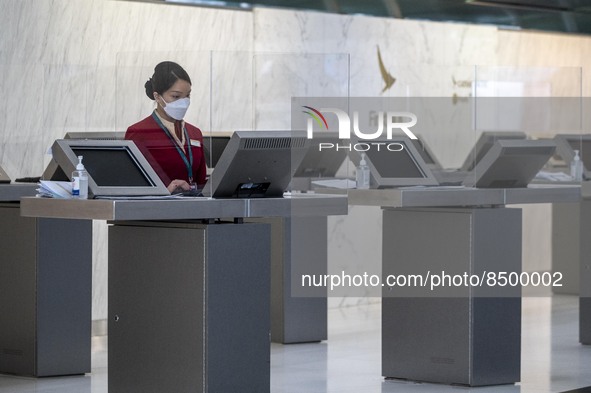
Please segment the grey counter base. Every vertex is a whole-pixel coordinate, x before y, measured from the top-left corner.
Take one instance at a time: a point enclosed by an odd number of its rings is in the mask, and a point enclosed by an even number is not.
[[[109,393],[162,393],[175,386],[175,393],[194,392],[222,393],[227,392],[270,392],[270,380],[270,226],[265,224],[219,224],[163,223],[136,222],[109,226],[109,381]]]
[[[591,345],[591,297],[581,297],[579,300],[579,308],[580,312],[579,321],[580,335],[579,340],[581,344],[587,345]]]
[[[579,340],[582,344],[591,345],[591,218],[591,199],[583,199],[580,204],[581,208],[580,233],[581,238],[580,243],[580,293]]]
[[[91,337],[92,237],[92,223],[88,221],[21,217],[18,203],[0,205],[0,247],[2,254],[0,261],[0,373],[39,377],[82,374],[91,372]]]
[[[520,381],[521,300],[519,291],[514,298],[476,297],[473,288],[466,288],[462,296],[434,297],[426,291],[424,297],[391,297],[386,286],[382,303],[382,375],[386,377],[450,384],[477,386],[514,383]],[[521,272],[521,210],[502,208],[456,208],[438,209],[385,209],[383,213],[383,275],[396,274],[425,274],[428,270],[435,274],[443,270],[450,274],[480,274],[484,271],[493,272]]]
[[[579,295],[580,279],[581,253],[581,211],[583,203],[591,203],[591,201],[583,200],[579,202],[569,203],[556,203],[552,205],[552,272],[561,273],[563,278],[561,287],[552,287],[552,292],[558,294]]]
[[[287,344],[313,342],[319,342],[327,339],[327,305],[326,290],[321,296],[311,297],[297,296],[292,293],[292,281],[297,281],[301,274],[325,275],[327,271],[327,217],[298,217],[249,219],[250,222],[262,222],[271,224],[272,229],[271,258],[271,338],[272,342]]]

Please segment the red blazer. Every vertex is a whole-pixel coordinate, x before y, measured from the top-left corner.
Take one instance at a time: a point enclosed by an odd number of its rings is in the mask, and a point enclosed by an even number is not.
[[[175,146],[176,142],[172,141],[155,120],[151,114],[150,116],[135,124],[129,127],[126,132],[125,139],[134,141],[147,160],[151,165],[165,185],[168,186],[172,180],[179,179],[189,182],[189,177],[187,167],[181,156]],[[206,166],[203,148],[203,137],[201,131],[196,127],[185,122],[190,141],[185,142],[190,145],[193,156],[193,164],[192,169],[193,179],[201,188],[206,183]],[[188,152],[186,144],[184,150]],[[189,157],[187,153],[186,157],[188,162]]]

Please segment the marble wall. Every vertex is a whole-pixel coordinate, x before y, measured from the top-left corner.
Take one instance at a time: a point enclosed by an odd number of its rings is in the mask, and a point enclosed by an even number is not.
[[[290,125],[290,101],[292,96],[446,97],[457,100],[474,94],[477,80],[486,82],[499,77],[499,66],[520,67],[527,70],[562,67],[557,78],[540,71],[541,85],[551,86],[550,94],[571,96],[591,91],[588,68],[584,60],[591,55],[591,38],[582,36],[498,30],[494,27],[439,23],[260,8],[252,12],[114,0],[0,0],[0,76],[0,164],[13,178],[39,175],[50,159],[46,152],[52,141],[69,131],[123,130],[130,124],[148,115],[154,104],[143,94],[143,85],[157,62],[166,59],[176,60],[187,69],[193,80],[192,104],[187,117],[206,131],[245,129],[288,129]],[[349,216],[329,218],[329,253],[332,269],[357,269],[366,267],[379,268],[381,248],[381,215],[379,209],[352,207]],[[547,269],[549,265],[550,214],[548,206],[526,207],[524,255],[527,270]],[[95,223],[93,319],[106,319],[106,223]],[[461,164],[477,135],[458,135],[431,130],[422,135],[445,165],[453,166]],[[397,81],[386,90],[378,62],[378,50],[385,68]],[[336,299],[331,305],[347,304],[348,300]],[[528,222],[526,217],[547,217],[534,222]]]
[[[68,131],[123,131],[129,125],[147,116],[153,108],[153,104],[144,94],[143,83],[152,75],[154,65],[163,60],[176,60],[187,69],[193,81],[192,104],[188,116],[205,129],[210,128],[210,101],[213,97],[211,80],[212,50],[252,52],[253,18],[250,12],[218,10],[185,6],[109,0],[0,0],[0,29],[2,36],[0,43],[0,93],[4,104],[0,105],[0,164],[12,178],[40,175],[51,158],[47,153],[52,142]],[[93,319],[105,319],[107,315],[107,238],[105,222],[95,222],[94,227],[93,286]],[[251,84],[231,90],[233,96],[248,103],[252,96]],[[234,119],[242,109],[234,104],[235,109],[225,108]],[[223,68],[219,60],[217,69]],[[223,95],[216,90],[216,97]]]

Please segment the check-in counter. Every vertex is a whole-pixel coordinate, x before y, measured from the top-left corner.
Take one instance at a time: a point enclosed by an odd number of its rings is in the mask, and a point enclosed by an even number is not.
[[[25,198],[21,202],[23,215],[37,217],[56,217],[88,220],[97,219],[109,221],[109,353],[109,392],[163,392],[174,386],[175,392],[212,392],[235,391],[268,392],[270,388],[270,266],[272,243],[271,224],[246,222],[249,217],[280,217],[287,219],[347,214],[346,196],[295,195],[290,197],[262,199],[228,199],[190,198],[178,200],[60,200]]]
[[[591,345],[591,240],[591,218],[591,181],[583,182],[582,189],[582,200],[580,204],[581,213],[580,226],[581,230],[580,235],[580,264],[579,268],[580,276],[580,295],[579,340],[582,344]]]
[[[0,373],[39,377],[80,374],[89,373],[91,368],[91,286],[92,264],[92,222],[55,218],[39,218],[21,217],[20,198],[36,195],[37,184],[14,183],[0,185],[0,331]]]
[[[581,185],[581,201],[569,203],[554,203],[552,209],[552,270],[564,277],[564,285],[553,289],[554,293],[574,295],[578,295],[580,304],[579,331],[579,340],[581,344],[591,345],[591,243],[587,240],[591,238],[591,224],[588,218],[591,217],[591,181],[584,181]]]
[[[585,203],[590,203],[591,195],[587,196],[583,195],[580,201],[568,203],[556,203],[552,204],[552,271],[563,276],[563,286],[553,288],[553,292],[558,294],[575,295],[579,295],[580,291],[580,272],[582,256],[581,253],[581,239],[583,221],[582,216]],[[587,185],[583,181],[582,186],[583,193]]]
[[[575,202],[580,198],[580,187],[531,186],[523,189],[490,189],[426,187],[374,190],[348,190],[350,205],[382,206],[383,223],[382,278],[391,275],[419,275],[440,274],[444,271],[451,276],[475,275],[486,280],[491,273],[521,274],[522,242],[521,209],[504,207],[509,204]],[[514,383],[520,381],[521,339],[521,287],[504,287],[497,291],[470,285],[433,291],[429,288],[398,288],[386,285],[382,292],[382,376],[439,383],[476,386]]]

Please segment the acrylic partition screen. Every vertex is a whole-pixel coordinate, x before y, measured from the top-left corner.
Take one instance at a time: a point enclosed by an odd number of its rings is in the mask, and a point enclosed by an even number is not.
[[[504,133],[519,133],[530,139],[553,139],[557,134],[582,135],[589,132],[589,115],[583,110],[585,106],[582,96],[582,70],[578,67],[500,67],[480,66],[475,68],[476,82],[474,87],[475,103],[475,127],[478,132],[497,132],[500,136]],[[555,155],[548,163],[544,169],[568,173],[566,166],[560,163],[560,158]]]
[[[374,100],[367,105],[379,107],[373,109],[374,115],[367,118],[367,129],[375,128],[375,113],[380,109],[385,112],[410,112],[416,116],[417,121],[412,130],[420,142],[419,147],[432,153],[442,168],[451,169],[460,167],[475,142],[475,134],[473,124],[472,87],[474,83],[474,66],[453,66],[442,64],[385,65],[381,71],[377,66],[364,68],[356,62],[363,62],[363,59],[352,59],[352,68],[362,70],[352,75],[351,82],[351,97],[361,98],[366,97]],[[395,134],[403,135],[402,130],[394,130]]]
[[[288,136],[294,136],[290,131],[304,131],[302,127],[292,128],[292,104],[295,97],[341,97],[346,99],[349,95],[350,55],[337,53],[331,54],[224,52],[213,52],[212,57],[212,95],[211,134],[253,129],[255,133],[265,131],[278,131]],[[282,228],[274,228],[274,236],[285,236],[276,242],[292,247],[284,251],[291,261],[292,277],[297,277],[299,272],[311,273],[327,271],[327,238],[329,229],[313,229],[319,232],[316,238],[307,226],[302,227],[298,219],[301,215],[296,206],[292,205],[291,212],[292,220],[281,221]],[[312,184],[320,174],[304,170],[299,163],[301,159],[305,167],[316,168],[315,156],[294,146],[288,156],[291,162],[289,171],[296,175],[289,186],[292,194],[309,192],[316,186]],[[330,173],[323,172],[329,179],[340,178],[345,180],[348,174],[353,175],[347,155],[344,155],[335,173],[332,165]],[[320,253],[311,258],[301,258],[302,249],[314,249],[312,242],[320,244]],[[261,152],[261,159],[266,156],[267,152]],[[310,150],[314,141],[308,140]],[[316,296],[326,296],[323,291]],[[217,166],[212,176],[216,176]],[[318,217],[321,221],[327,218]]]
[[[298,96],[322,96],[347,97],[349,88],[349,54],[268,53],[264,52],[215,52],[211,54],[211,117],[210,129],[212,146],[235,131],[273,131],[284,132],[285,136],[294,135],[289,131],[304,131],[292,129],[292,99]],[[293,149],[290,155],[290,173],[296,173],[302,151]],[[294,191],[309,191],[309,180],[298,179],[287,188]],[[344,160],[339,170],[345,174],[348,170],[348,160]],[[213,170],[212,177],[221,176]],[[306,190],[301,190],[301,185],[307,186]]]
[[[478,130],[489,129],[493,131],[522,131],[534,136],[552,135],[558,133],[566,133],[581,132],[583,125],[582,100],[582,70],[578,67],[545,68],[525,67],[520,68],[506,67],[488,67],[480,66],[475,68],[476,81],[474,92],[476,99],[476,118],[475,125]]]

